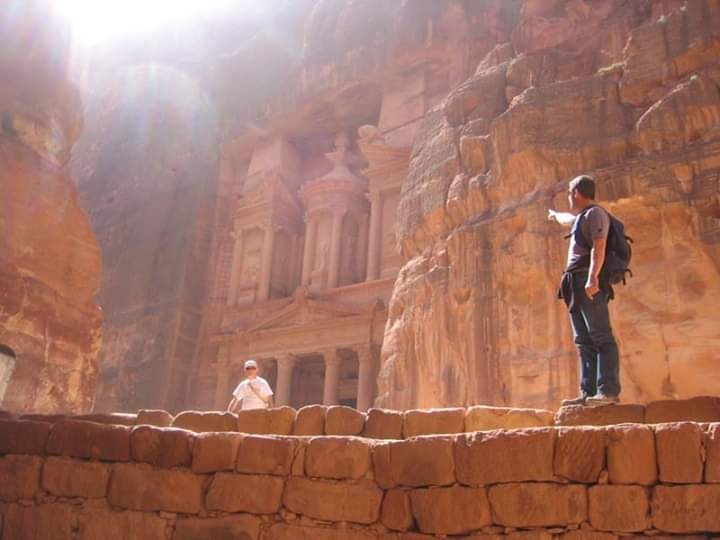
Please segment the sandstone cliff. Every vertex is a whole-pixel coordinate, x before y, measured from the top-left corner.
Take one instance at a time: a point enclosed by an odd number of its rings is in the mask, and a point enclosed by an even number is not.
[[[566,181],[580,172],[596,176],[604,205],[621,218],[636,241],[631,283],[619,289],[611,311],[621,351],[623,399],[638,401],[716,392],[720,384],[717,372],[719,306],[711,300],[719,294],[720,144],[720,2],[713,0],[681,2],[567,1],[525,2],[511,40],[494,48],[465,82],[452,91],[443,104],[427,114],[417,134],[398,216],[398,235],[406,261],[395,286],[385,338],[378,404],[398,408],[485,403],[548,406],[576,392],[577,376],[565,306],[554,297],[565,254],[564,231],[545,220],[547,207],[565,207]]]
[[[96,358],[100,343],[101,313],[94,300],[100,281],[100,252],[85,213],[78,204],[76,189],[64,167],[82,124],[79,95],[66,78],[68,34],[41,2],[11,2],[0,8],[0,112],[2,125],[0,129],[0,332],[0,344],[10,348],[17,359],[1,406],[15,410],[70,411],[89,411],[95,398]]]

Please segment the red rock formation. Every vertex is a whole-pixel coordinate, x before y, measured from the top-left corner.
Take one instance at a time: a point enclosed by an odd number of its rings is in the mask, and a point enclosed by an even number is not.
[[[81,127],[80,101],[77,91],[66,79],[68,35],[43,2],[5,2],[0,10],[0,112],[2,126],[0,133],[0,272],[0,343],[13,350],[17,358],[2,405],[11,410],[88,411],[94,400],[96,376],[96,357],[100,344],[101,313],[94,301],[100,282],[100,256],[97,244],[85,214],[78,204],[76,190],[64,167]]]

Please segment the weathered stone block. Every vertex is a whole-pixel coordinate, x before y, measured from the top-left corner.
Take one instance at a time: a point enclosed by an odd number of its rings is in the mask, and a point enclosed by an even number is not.
[[[325,435],[353,436],[360,435],[364,429],[366,417],[365,413],[349,407],[341,406],[331,406],[327,408],[325,423]]]
[[[651,485],[657,483],[657,464],[654,432],[649,426],[633,424],[608,427],[608,442],[607,455],[609,478],[610,483],[617,484],[628,484]]]
[[[484,527],[491,523],[490,509],[485,488],[475,488],[454,486],[446,488],[424,489],[413,490],[410,495],[413,514],[422,532],[434,534],[461,534]]]
[[[44,465],[42,473],[42,486],[44,490],[54,495],[68,497],[99,498],[106,496],[107,488],[110,475],[109,466],[101,463],[82,461],[69,458],[55,457],[48,457]]]
[[[404,413],[403,433],[405,438],[408,438],[421,435],[452,434],[463,433],[465,425],[465,410],[462,408],[449,408],[445,409],[409,410]]]
[[[251,410],[240,411],[237,415],[237,431],[250,434],[261,434],[292,435],[296,414],[296,410],[289,407],[278,407],[280,408]]]
[[[557,537],[560,540],[615,540],[619,537],[610,533],[594,531],[594,530],[580,529],[569,531]]]
[[[554,416],[551,411],[539,409],[518,409],[501,407],[479,406],[468,407],[465,416],[465,432],[482,431],[500,429],[512,429],[551,426],[553,425]]]
[[[290,511],[315,519],[340,522],[345,521],[363,524],[371,524],[378,520],[383,493],[374,483],[367,480],[362,480],[356,483],[340,483],[322,480],[314,480],[298,477],[292,477],[288,480],[282,503]]]
[[[46,449],[47,454],[106,461],[130,461],[131,457],[130,444],[130,428],[126,426],[100,424],[92,422],[69,420],[62,420],[53,426],[48,437]]]
[[[267,533],[266,540],[379,540],[378,534],[373,531],[363,531],[351,529],[324,528],[277,523],[271,526]]]
[[[112,466],[110,485],[108,493],[108,501],[111,505],[132,510],[177,512],[191,514],[195,514],[202,510],[204,477],[180,470],[157,470],[146,464],[116,464]]]
[[[178,414],[172,421],[171,425],[172,427],[184,429],[198,433],[207,432],[220,432],[235,431],[237,428],[237,419],[232,413],[187,411]]]
[[[688,485],[686,486],[656,486],[653,491],[652,504],[652,521],[655,528],[665,532],[682,534],[700,532],[720,532],[720,485]]]
[[[692,423],[679,423],[677,424],[659,424],[654,427],[657,450],[657,455],[660,481],[666,483],[702,483],[703,469],[702,446],[704,436],[700,426]]]
[[[0,420],[0,454],[11,454],[44,455],[46,443],[52,424],[45,422],[28,421],[20,420],[15,421],[11,420]]]
[[[705,449],[706,453],[705,474],[704,479],[706,483],[720,483],[720,423],[712,423],[708,428],[705,434]]]
[[[362,436],[374,439],[400,439],[404,436],[402,435],[403,423],[403,413],[398,411],[370,408],[367,413],[367,418]]]
[[[192,471],[196,473],[207,473],[223,471],[231,471],[235,469],[238,451],[243,435],[236,433],[203,433],[197,434],[193,444],[192,467]]]
[[[604,531],[623,532],[643,531],[652,527],[649,515],[649,502],[646,488],[640,486],[600,485],[589,488],[588,495],[588,505],[589,519],[593,528]]]
[[[702,396],[688,399],[678,400],[664,400],[651,402],[646,405],[646,423],[650,424],[680,422],[720,422],[720,397]]]
[[[132,426],[136,424],[137,418],[137,414],[129,413],[94,413],[92,414],[86,414],[73,417],[74,420],[84,421],[88,421],[103,424],[117,425]]]
[[[218,518],[193,518],[177,520],[173,540],[200,540],[204,539],[213,540],[257,540],[259,536],[261,520],[255,516],[245,514],[241,515]]]
[[[391,489],[386,492],[382,503],[380,520],[383,525],[391,530],[404,531],[412,527],[413,519],[409,491],[398,489]]]
[[[41,470],[43,461],[40,457],[19,455],[10,455],[0,458],[0,501],[16,501],[20,499],[30,499],[34,497],[40,486]]]
[[[57,504],[49,504],[33,506],[25,506],[13,504],[7,506],[4,513],[3,526],[3,540],[66,540],[73,537],[73,532],[77,527],[77,518],[74,507]]]
[[[555,416],[555,424],[562,426],[572,426],[579,425],[598,426],[613,425],[625,423],[644,423],[645,413],[645,407],[642,405],[636,405],[632,404],[624,405],[610,405],[598,407],[572,406],[561,407],[557,412]]]
[[[246,435],[241,439],[237,454],[236,471],[252,474],[268,474],[286,476],[290,474],[297,445],[297,441],[293,439],[267,436]]]
[[[154,540],[166,540],[166,521],[156,515],[131,511],[113,511],[108,509],[94,508],[83,508],[79,516],[79,540],[96,540],[101,538],[105,540],[127,540],[131,539]]]
[[[54,414],[32,413],[27,414],[23,414],[19,416],[19,420],[24,420],[54,424],[66,419],[72,419],[68,415],[62,414]]]
[[[172,424],[173,416],[168,412],[164,410],[144,409],[138,410],[137,416],[136,425],[151,425],[159,427],[168,427]]]
[[[359,479],[367,473],[370,467],[371,445],[367,440],[344,437],[316,437],[311,439],[306,450],[305,469],[307,476],[313,477],[343,479]]]
[[[528,429],[469,433],[458,437],[455,446],[456,473],[459,483],[469,485],[483,485],[503,482],[526,481],[547,481],[553,479],[553,456],[555,440],[555,431],[551,428]]]
[[[383,488],[390,488],[400,485],[414,487],[437,486],[446,486],[455,483],[455,471],[453,439],[449,437],[439,437],[420,437],[402,441],[396,441],[384,443],[378,443],[373,449],[373,462],[376,482]]]
[[[132,429],[130,438],[132,458],[136,461],[148,463],[162,468],[183,467],[190,466],[192,458],[192,450],[195,434],[191,431],[183,429],[158,427],[147,425],[139,425]]]
[[[508,527],[540,527],[563,526],[581,523],[587,519],[587,498],[586,487],[579,485],[565,485],[546,483],[513,483],[493,486],[489,488],[488,495],[494,523]]]
[[[572,428],[559,428],[557,436],[554,460],[554,471],[557,476],[576,482],[596,483],[605,465],[605,450],[607,443],[607,434],[605,428],[587,427],[576,427]]]
[[[319,436],[325,434],[325,419],[327,407],[322,405],[309,405],[298,409],[294,427],[293,434],[297,436]]]
[[[273,514],[279,511],[283,492],[284,480],[278,477],[265,475],[252,475],[221,473],[216,473],[209,487],[206,498],[206,507],[210,510],[215,510],[234,513],[243,512],[258,514]]]

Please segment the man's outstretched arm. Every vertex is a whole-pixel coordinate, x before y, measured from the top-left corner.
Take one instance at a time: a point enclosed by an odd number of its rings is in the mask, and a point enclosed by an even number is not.
[[[570,213],[561,212],[557,212],[551,209],[548,209],[548,220],[557,222],[562,225],[570,226],[574,221],[576,216]]]

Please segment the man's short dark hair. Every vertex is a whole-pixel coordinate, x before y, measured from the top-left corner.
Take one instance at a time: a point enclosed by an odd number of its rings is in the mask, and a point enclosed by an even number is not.
[[[592,177],[585,175],[581,175],[570,181],[569,186],[570,191],[576,190],[585,198],[593,200],[595,199],[595,193],[596,189],[595,182]]]

